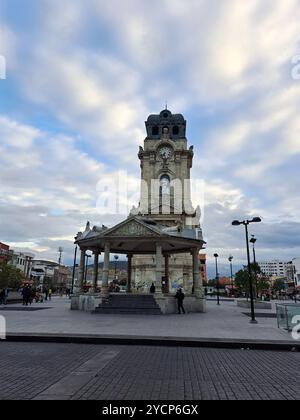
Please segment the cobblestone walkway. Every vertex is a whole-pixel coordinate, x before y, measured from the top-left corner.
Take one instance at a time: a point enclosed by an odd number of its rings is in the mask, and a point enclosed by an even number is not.
[[[83,399],[112,400],[208,400],[231,399],[235,400],[256,399],[300,399],[300,353],[294,353],[190,348],[179,348],[136,346],[107,346],[60,344],[8,343],[2,342],[0,346],[0,399]]]

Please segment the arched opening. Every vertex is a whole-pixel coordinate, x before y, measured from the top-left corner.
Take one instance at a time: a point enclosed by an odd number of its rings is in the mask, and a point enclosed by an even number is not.
[[[175,134],[176,136],[179,135],[179,130],[180,132],[179,127],[180,126],[174,126],[172,131],[174,136]]]
[[[169,176],[165,174],[161,176],[160,181],[160,195],[161,197],[165,195],[170,195],[170,187],[171,181]]]
[[[160,127],[156,126],[152,128],[152,135],[154,136],[158,136],[159,134],[159,128]]]
[[[165,174],[161,176],[160,181],[160,214],[170,214],[171,212],[171,181],[169,176]]]

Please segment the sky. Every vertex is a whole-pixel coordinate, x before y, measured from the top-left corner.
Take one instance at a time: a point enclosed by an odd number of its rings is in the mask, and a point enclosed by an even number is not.
[[[10,244],[14,249],[32,251],[39,258],[58,259],[58,246],[64,247],[63,261],[67,264],[72,262],[74,236],[90,221],[92,225],[112,225],[122,220],[128,214],[104,214],[99,208],[99,190],[117,176],[127,179],[128,197],[122,197],[129,209],[138,203],[140,170],[137,152],[146,135],[144,123],[148,116],[165,108],[166,100],[172,113],[182,113],[187,120],[189,145],[194,145],[195,155],[192,177],[202,181],[203,191],[194,197],[194,205],[202,208],[202,227],[207,246],[208,263],[213,266],[213,253],[218,252],[223,273],[228,269],[228,257],[233,254],[236,268],[246,262],[245,237],[242,228],[232,228],[231,220],[260,216],[264,223],[251,226],[251,233],[257,236],[257,254],[259,260],[280,258],[286,260],[300,256],[300,120],[299,116],[300,94],[300,9],[298,0],[253,0],[246,2],[231,0],[65,0],[1,0],[0,11],[0,241]]]

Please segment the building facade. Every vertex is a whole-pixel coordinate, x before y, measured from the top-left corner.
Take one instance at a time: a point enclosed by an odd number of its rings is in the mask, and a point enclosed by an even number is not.
[[[268,276],[281,278],[286,277],[287,277],[288,279],[290,270],[291,270],[292,264],[291,262],[282,261],[278,260],[274,260],[272,261],[268,261],[260,262],[258,263],[263,273]]]
[[[10,264],[24,273],[25,278],[30,278],[30,274],[32,266],[33,261],[35,256],[33,253],[25,252],[13,252]]]
[[[294,281],[296,285],[296,286],[300,288],[300,258],[294,258],[292,261],[293,267],[293,271]]]
[[[70,272],[68,268],[55,262],[46,260],[33,260],[30,275],[31,280],[33,280],[36,285],[51,285],[52,287],[65,288],[68,286],[68,281]]]
[[[10,260],[12,255],[12,251],[10,251],[10,246],[0,242],[0,264],[7,264]]]

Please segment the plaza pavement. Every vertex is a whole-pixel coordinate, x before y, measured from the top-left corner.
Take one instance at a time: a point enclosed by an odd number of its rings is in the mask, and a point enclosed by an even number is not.
[[[107,315],[93,314],[70,310],[70,302],[67,298],[53,297],[52,301],[39,304],[33,304],[31,309],[40,309],[35,311],[16,311],[11,309],[22,309],[22,305],[10,305],[6,311],[0,306],[0,314],[6,318],[8,337],[28,336],[39,337],[56,336],[101,338],[136,339],[169,341],[178,340],[184,343],[189,341],[193,342],[224,343],[241,342],[274,344],[294,345],[298,347],[300,343],[292,339],[291,334],[277,327],[277,320],[273,318],[258,318],[258,325],[249,324],[250,318],[242,313],[250,311],[237,307],[236,302],[222,302],[220,307],[213,301],[207,301],[207,313],[203,314],[169,315],[158,316],[146,315]],[[258,311],[262,313],[275,313],[275,304],[272,311]]]
[[[155,400],[178,401],[181,405],[184,401],[207,400],[300,400],[300,353],[263,351],[246,351],[227,349],[169,347],[161,346],[110,346],[82,344],[34,343],[19,343],[1,342],[0,347],[0,400],[84,400],[113,401],[118,400],[131,402],[137,400],[151,401]],[[54,404],[53,410],[57,416],[57,408]]]

